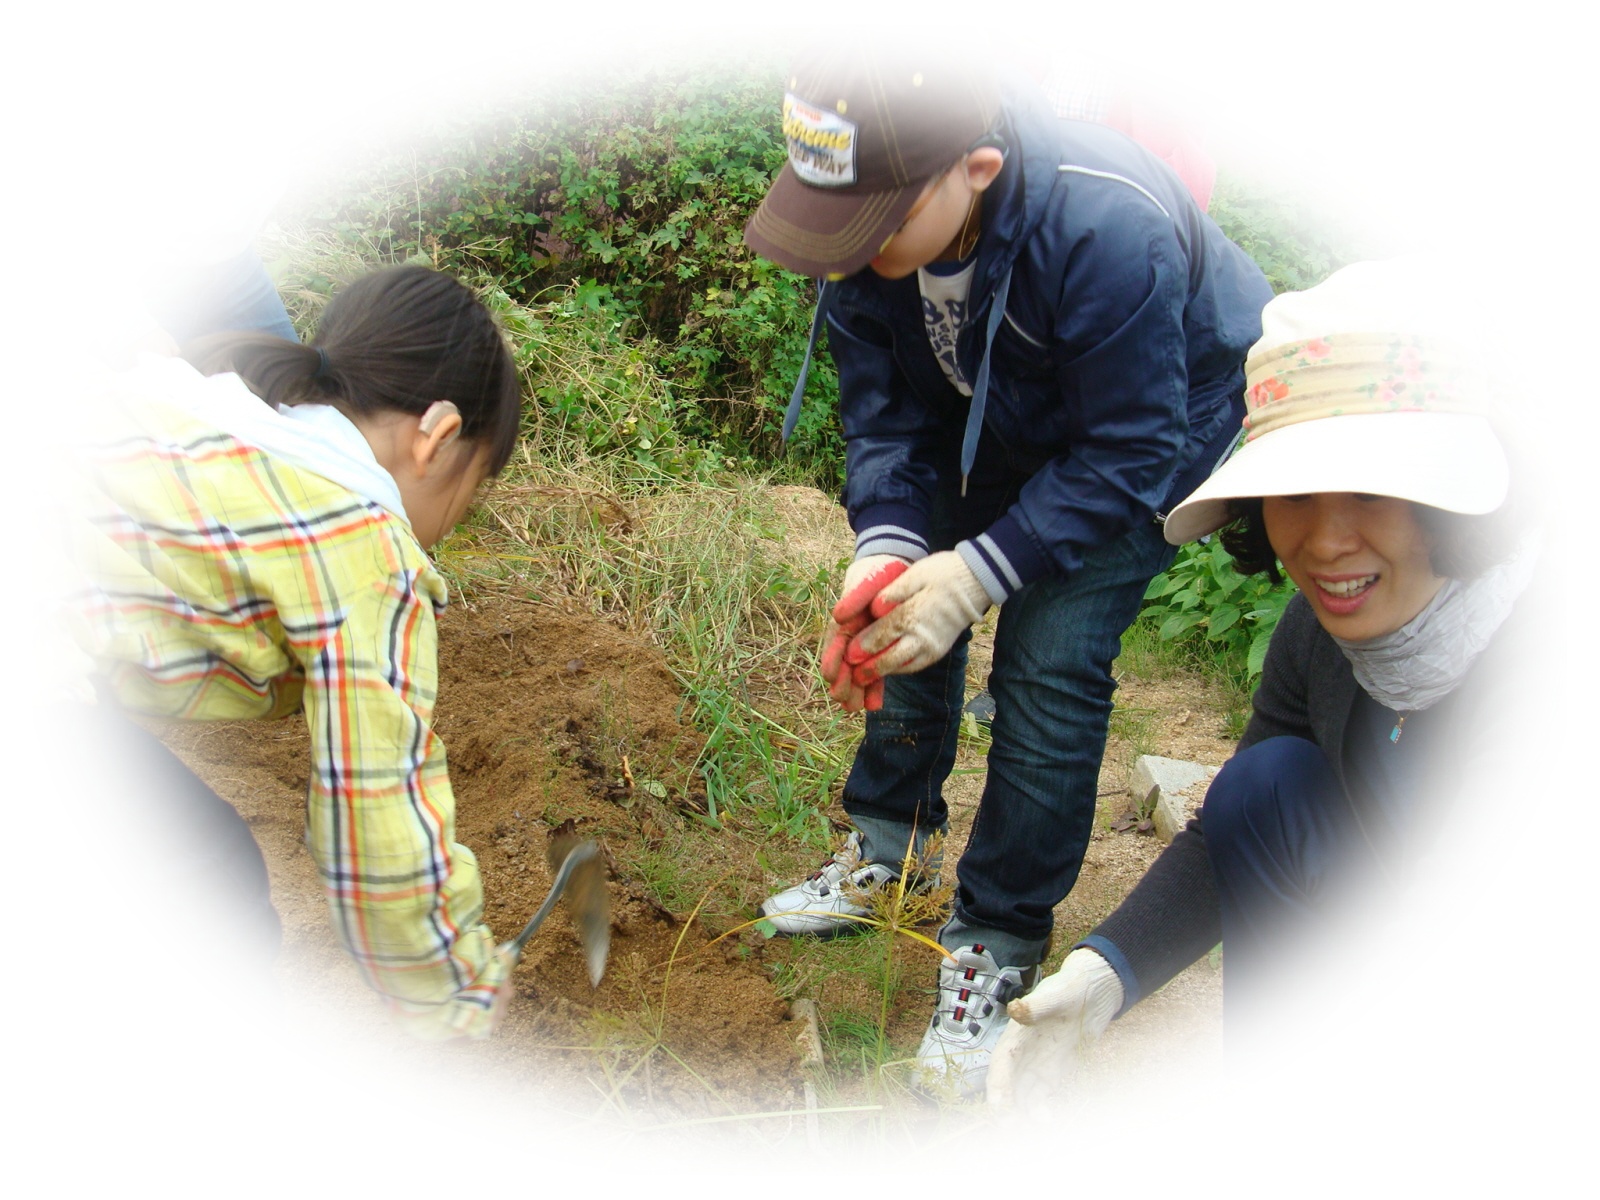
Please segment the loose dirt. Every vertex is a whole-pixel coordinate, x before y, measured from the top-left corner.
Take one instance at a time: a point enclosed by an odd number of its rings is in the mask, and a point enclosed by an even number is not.
[[[440,621],[440,698],[434,726],[446,744],[458,814],[457,839],[475,851],[485,882],[486,920],[500,940],[516,934],[549,892],[546,844],[559,831],[597,837],[609,856],[613,927],[610,966],[598,989],[590,986],[575,933],[559,911],[530,943],[516,973],[517,995],[494,1040],[448,1052],[559,1092],[595,1080],[614,1105],[648,1104],[681,1112],[790,1102],[801,1094],[793,1028],[758,958],[733,938],[711,947],[705,927],[667,909],[617,863],[635,860],[705,800],[689,775],[703,740],[680,719],[681,696],[657,649],[593,617],[518,603],[454,604]],[[266,854],[286,937],[280,969],[291,1004],[371,1009],[370,1021],[383,1022],[381,1010],[335,942],[316,875],[302,841],[308,746],[303,723],[295,717],[282,722],[171,726],[163,731],[169,744],[245,816]]]
[[[486,920],[500,940],[515,935],[549,890],[546,844],[563,831],[598,838],[607,853],[613,914],[611,963],[598,989],[590,986],[575,933],[559,912],[532,941],[516,974],[517,993],[499,1031],[489,1042],[420,1048],[389,1032],[396,1053],[437,1057],[535,1094],[562,1096],[597,1115],[679,1119],[800,1108],[817,1096],[800,1061],[801,1025],[788,1016],[797,993],[817,997],[825,1035],[832,1005],[847,1000],[851,980],[803,966],[791,945],[734,928],[794,864],[819,856],[814,848],[777,846],[757,829],[706,827],[704,790],[695,770],[704,739],[689,723],[681,690],[654,645],[591,615],[508,599],[455,602],[440,621],[440,692],[435,725],[446,745],[458,812],[457,838],[476,852],[485,882]],[[285,935],[278,971],[288,1009],[384,1031],[384,1011],[334,941],[318,879],[303,845],[308,738],[298,716],[284,721],[161,727],[167,742],[246,818],[266,856]],[[1096,828],[1078,884],[1057,911],[1058,947],[1064,948],[1115,907],[1162,847],[1156,837],[1110,829],[1129,805],[1126,773],[1136,753],[1158,753],[1220,764],[1231,750],[1222,697],[1196,678],[1148,680],[1124,673],[1104,769]],[[1110,1078],[1158,1063],[1176,1040],[1204,1055],[1220,1053],[1220,970],[1204,960],[1112,1027],[1090,1071]],[[838,509],[817,492],[790,488],[774,495],[798,563],[809,570],[849,553],[849,538]],[[887,1032],[895,1045],[913,1048],[928,1014],[937,958],[918,950],[898,979]],[[947,793],[953,820],[947,862],[958,858],[983,788],[982,739],[967,738]],[[670,862],[685,853],[717,855],[731,903],[673,893]],[[974,638],[971,683],[982,687],[993,624]],[[833,1074],[833,1102],[855,1099]],[[837,1039],[825,1037],[830,1055],[843,1055]]]

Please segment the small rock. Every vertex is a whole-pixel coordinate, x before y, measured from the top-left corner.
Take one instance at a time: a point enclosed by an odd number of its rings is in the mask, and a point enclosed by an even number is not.
[[[1145,754],[1136,761],[1130,786],[1131,795],[1146,798],[1147,815],[1154,823],[1154,829],[1165,842],[1170,842],[1198,809],[1211,779],[1219,769],[1198,763]]]

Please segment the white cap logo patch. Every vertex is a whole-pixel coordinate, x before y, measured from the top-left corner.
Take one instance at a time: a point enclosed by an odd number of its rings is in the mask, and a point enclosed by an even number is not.
[[[791,93],[786,93],[782,110],[782,128],[786,140],[790,165],[802,182],[818,187],[847,187],[857,183],[855,156],[858,126],[837,113],[820,110]]]

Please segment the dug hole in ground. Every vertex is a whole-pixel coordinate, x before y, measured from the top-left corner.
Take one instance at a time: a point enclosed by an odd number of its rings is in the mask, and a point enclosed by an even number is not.
[[[303,842],[308,745],[303,720],[158,726],[167,743],[246,818],[267,859],[285,938],[276,969],[283,1020],[359,1041],[392,1067],[442,1074],[530,1111],[550,1112],[588,1138],[730,1138],[747,1145],[898,1144],[993,1118],[981,1105],[921,1100],[867,1064],[859,1026],[879,1012],[889,1061],[910,1057],[931,1014],[938,956],[907,938],[894,938],[888,1000],[883,1004],[885,934],[873,932],[826,947],[762,937],[753,927],[713,940],[754,917],[759,900],[814,868],[828,851],[744,825],[734,810],[715,833],[705,825],[705,784],[692,772],[705,738],[690,725],[682,691],[651,641],[584,612],[506,596],[455,599],[440,621],[440,694],[434,727],[445,743],[458,810],[457,838],[475,852],[483,874],[487,921],[501,941],[517,933],[548,892],[547,842],[560,832],[598,839],[608,862],[613,924],[609,967],[598,988],[590,986],[576,934],[560,908],[529,944],[516,974],[516,994],[499,1032],[488,1042],[419,1045],[397,1032],[334,938],[320,884]],[[1054,966],[1068,946],[1116,906],[1163,847],[1159,838],[1128,821],[1130,766],[1143,753],[1220,765],[1232,751],[1222,690],[1195,675],[1142,678],[1123,663],[1092,840],[1077,885],[1057,910]],[[1111,1026],[1081,1077],[1085,1112],[1114,1092],[1161,1080],[1175,1069],[1209,1072],[1221,1063],[1221,965],[1205,958]],[[839,507],[811,488],[776,488],[771,495],[798,572],[808,574],[849,554],[852,540]],[[953,818],[946,865],[959,858],[983,787],[984,740],[966,736],[946,794]],[[803,1065],[803,1026],[790,1017],[793,998],[815,1001],[825,1061]],[[709,890],[673,889],[673,860],[715,856]],[[969,693],[981,689],[993,636],[992,614],[972,642]],[[845,820],[836,802],[828,814],[836,837]],[[821,687],[811,678],[784,686]]]

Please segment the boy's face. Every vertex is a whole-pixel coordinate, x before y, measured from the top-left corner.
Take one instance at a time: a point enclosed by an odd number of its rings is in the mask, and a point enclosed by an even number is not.
[[[1001,150],[993,146],[979,146],[927,184],[903,223],[868,264],[876,274],[888,279],[901,279],[931,262],[959,258],[958,247],[965,241],[969,250],[977,236],[981,196],[999,175],[1005,160]]]
[[[944,257],[947,249],[953,251],[979,193],[967,186],[966,174],[959,163],[930,181],[902,224],[868,264],[874,272],[886,279],[904,278],[929,263]]]

